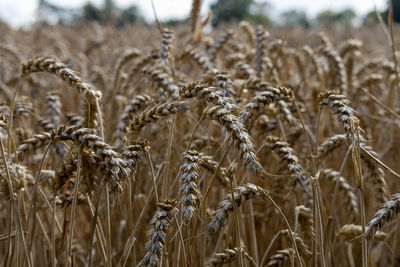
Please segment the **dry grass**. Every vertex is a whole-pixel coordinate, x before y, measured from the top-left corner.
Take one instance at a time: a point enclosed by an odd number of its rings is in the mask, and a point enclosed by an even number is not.
[[[398,266],[400,262],[398,215],[400,210],[399,197],[400,99],[398,73],[391,47],[380,28],[360,29],[356,31],[335,29],[271,31],[245,23],[218,28],[208,34],[201,31],[205,24],[200,20],[198,1],[194,1],[190,25],[180,28],[158,30],[141,26],[131,26],[121,29],[89,24],[84,27],[35,25],[28,31],[0,27],[0,34],[5,37],[0,45],[0,131],[1,150],[0,177],[0,263],[4,266],[360,266]]]

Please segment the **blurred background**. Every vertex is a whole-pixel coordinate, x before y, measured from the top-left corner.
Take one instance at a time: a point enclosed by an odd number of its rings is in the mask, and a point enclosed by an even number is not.
[[[210,9],[213,15],[212,26],[227,22],[246,20],[256,24],[261,24],[269,27],[300,26],[308,28],[323,24],[332,24],[341,27],[359,27],[379,23],[375,12],[381,13],[383,21],[387,21],[388,5],[388,0],[307,0],[303,1],[291,0],[202,0],[202,14],[206,14]],[[0,0],[0,21],[13,27],[27,27],[33,23],[38,22],[67,24],[80,23],[84,21],[96,21],[102,24],[112,24],[119,27],[134,23],[149,24],[154,23],[154,17],[151,0],[71,0],[67,1],[45,0]],[[153,0],[157,16],[165,24],[171,26],[187,23],[190,14],[191,0]],[[400,0],[394,0],[393,5],[394,21],[400,22]]]

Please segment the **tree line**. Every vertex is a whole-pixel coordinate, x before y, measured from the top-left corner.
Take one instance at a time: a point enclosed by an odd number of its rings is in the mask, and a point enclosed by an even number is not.
[[[378,17],[375,10],[371,10],[367,15],[362,18],[358,18],[354,10],[348,8],[340,11],[326,10],[319,13],[315,17],[311,18],[303,11],[294,9],[286,11],[277,16],[272,16],[269,11],[274,8],[266,1],[244,0],[216,0],[209,6],[212,13],[212,26],[215,27],[222,23],[226,23],[245,20],[255,24],[259,24],[271,27],[287,26],[291,27],[300,26],[305,28],[309,28],[316,25],[327,24],[348,27],[354,26],[355,19],[361,20],[361,24],[367,26],[378,23]],[[100,7],[88,2],[78,9],[70,9],[62,8],[45,0],[39,0],[38,17],[43,19],[49,17],[49,14],[57,18],[59,23],[71,23],[83,21],[96,21],[102,24],[112,24],[121,27],[127,24],[140,23],[146,24],[145,20],[137,6],[133,5],[123,8],[118,7],[113,0],[105,0]],[[400,1],[396,0],[392,0],[393,14],[393,21],[400,23]],[[168,25],[173,26],[188,22],[188,19],[173,19],[162,22]],[[383,21],[387,21],[389,9],[389,0],[387,5],[387,9],[379,14],[383,19]]]

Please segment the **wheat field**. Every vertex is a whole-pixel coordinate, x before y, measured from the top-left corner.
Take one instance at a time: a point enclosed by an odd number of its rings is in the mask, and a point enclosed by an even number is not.
[[[400,266],[400,232],[396,216],[400,211],[399,156],[400,114],[399,46],[392,39],[400,29],[393,26],[386,34],[380,26],[356,29],[318,28],[307,30],[299,28],[274,30],[245,23],[225,25],[203,34],[202,29],[210,22],[206,20],[177,28],[133,26],[118,29],[93,23],[71,26],[36,24],[28,30],[15,30],[0,24],[0,124],[1,128],[0,199],[0,264],[7,266]]]

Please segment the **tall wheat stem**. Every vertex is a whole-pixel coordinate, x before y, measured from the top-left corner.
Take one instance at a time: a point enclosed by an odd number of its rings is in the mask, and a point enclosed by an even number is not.
[[[56,192],[54,189],[53,195],[53,199],[52,204],[53,202],[52,220],[52,224],[51,239],[51,247],[52,245],[51,252],[51,259],[52,267],[56,267],[57,263],[56,254],[55,235],[55,230],[56,212]]]
[[[315,179],[313,183],[313,181],[311,181],[313,185],[315,181],[315,190],[313,190],[313,195],[314,209],[317,208],[317,212],[319,223],[320,228],[319,235],[320,242],[321,256],[322,266],[326,266],[324,247],[324,233],[323,220],[321,212],[321,205],[320,201],[321,197],[320,195],[320,190],[319,179]],[[315,162],[315,157],[313,153],[311,144],[310,139],[306,130],[305,124],[302,115],[298,106],[295,100],[293,98],[293,102],[295,106],[301,122],[306,140],[308,152],[311,160],[312,176],[318,178],[316,176],[317,170],[317,166]],[[313,217],[314,225],[317,225],[315,216]],[[319,123],[319,116],[317,122]],[[317,128],[318,130],[318,125]]]
[[[67,258],[66,256],[67,262],[67,266],[71,266],[68,263],[72,264],[73,255],[72,254],[73,234],[74,227],[75,221],[75,216],[77,203],[78,193],[82,163],[82,154],[81,147],[78,156],[77,171],[74,188],[72,204],[70,219],[70,225],[68,237],[67,252]]]
[[[44,161],[45,159],[51,144],[48,144],[46,148],[45,152],[42,158],[39,166],[39,170],[37,175],[36,178],[30,205],[29,207],[28,216],[27,226],[29,231],[31,234],[28,248],[28,252],[31,253],[32,245],[34,240],[35,226],[34,228],[35,223],[36,205],[36,196],[37,194],[40,177],[41,171],[43,167]],[[30,223],[32,217],[32,227],[31,227]]]
[[[297,259],[299,263],[300,267],[303,267],[303,263],[299,253],[293,232],[289,223],[286,216],[285,216],[283,212],[279,206],[271,197],[268,193],[264,192],[262,193],[272,202],[274,206],[281,215],[283,217],[285,224],[289,231],[290,236],[292,240],[292,244],[294,248]]]
[[[31,259],[29,256],[26,242],[24,232],[22,228],[21,217],[20,212],[15,202],[12,181],[9,170],[5,155],[3,142],[1,138],[0,139],[0,146],[2,159],[4,167],[6,172],[8,189],[10,193],[11,202],[15,212],[18,231],[18,235],[20,235],[23,246],[24,253],[26,262],[28,266],[29,267],[33,266],[32,265]]]
[[[107,228],[107,265],[108,267],[112,267],[112,241],[111,222],[111,216],[110,197],[110,192],[108,182],[107,182],[105,186],[106,194],[106,208]]]

